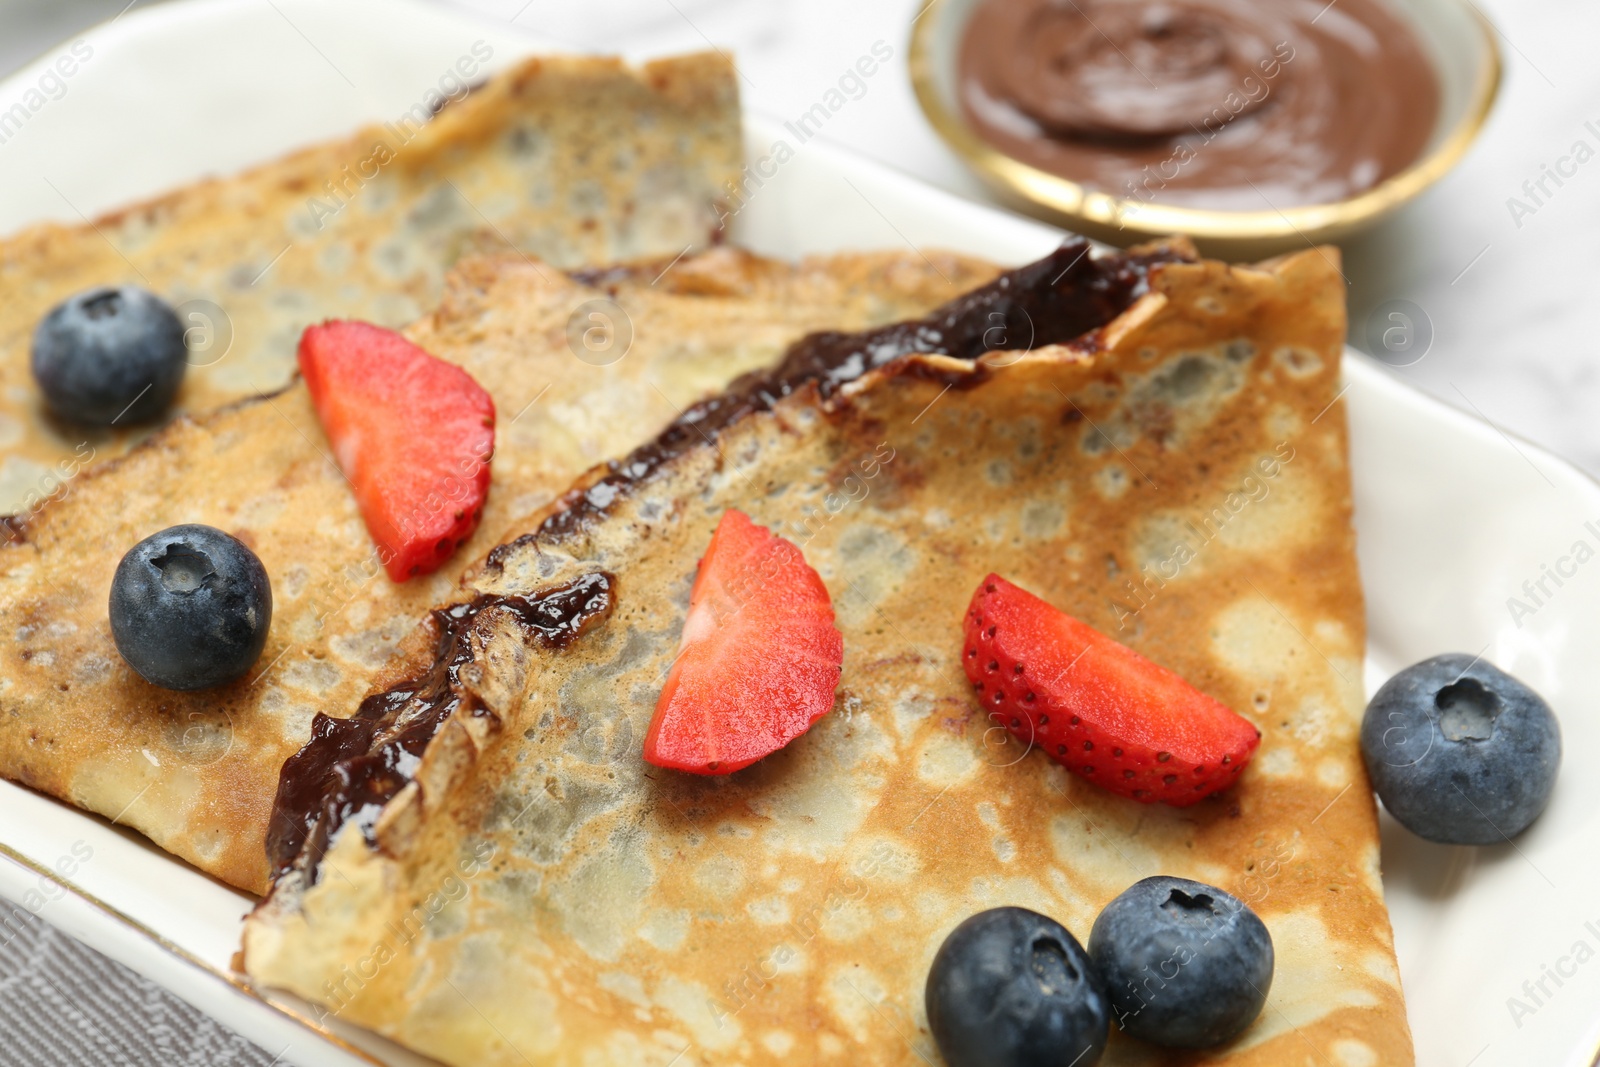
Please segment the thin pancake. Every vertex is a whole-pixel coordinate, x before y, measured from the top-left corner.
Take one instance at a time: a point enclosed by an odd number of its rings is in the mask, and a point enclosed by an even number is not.
[[[726,182],[737,177],[743,157],[736,79],[726,58],[708,52],[631,67],[616,59],[567,57],[530,60],[492,78],[430,120],[425,108],[227,179],[210,180],[80,225],[41,224],[0,244],[0,457],[0,511],[29,511],[81,467],[84,458],[116,455],[148,430],[108,433],[61,424],[47,416],[29,372],[29,350],[36,323],[59,300],[94,285],[139,284],[202,316],[184,323],[207,348],[194,356],[177,408],[196,413],[281,387],[290,379],[300,330],[327,317],[352,317],[399,327],[436,306],[447,268],[465,252],[516,249],[563,267],[677,254],[690,244],[706,244]],[[191,300],[208,301],[224,313],[208,312]]]
[[[1099,908],[1138,877],[1167,872],[1224,886],[1253,903],[1274,934],[1278,968],[1265,1013],[1235,1044],[1209,1054],[1169,1053],[1115,1039],[1106,1064],[1411,1063],[1412,1054],[1379,877],[1377,820],[1356,744],[1364,637],[1338,371],[1346,320],[1335,252],[1319,249],[1254,269],[1209,262],[1153,266],[1148,294],[1080,343],[967,361],[941,356],[904,357],[846,384],[745,382],[713,444],[669,435],[590,475],[526,534],[490,556],[387,673],[395,688],[366,705],[378,726],[342,754],[315,744],[288,764],[280,802],[321,812],[299,853],[246,925],[244,965],[251,977],[453,1064],[934,1063],[921,1002],[928,962],[953,925],[979,909],[1010,903],[1045,911],[1085,937]],[[977,582],[995,569],[1172,668],[1261,727],[1263,746],[1235,788],[1190,809],[1143,806],[1105,792],[991,727],[960,667],[962,613]],[[804,737],[745,771],[709,780],[646,766],[639,747],[677,643],[696,560],[730,506],[794,538],[829,586],[847,651],[836,706]],[[393,758],[440,714],[445,715],[415,767]],[[376,759],[397,771],[387,787],[369,774]]]
[[[265,838],[280,766],[308,739],[313,714],[350,715],[396,646],[511,519],[548,503],[588,466],[635,443],[736,373],[768,363],[800,334],[826,326],[860,327],[922,313],[961,288],[989,279],[995,268],[955,256],[902,253],[826,257],[790,266],[724,248],[643,269],[604,280],[633,333],[630,347],[596,355],[568,333],[575,312],[608,293],[521,257],[468,260],[454,274],[440,310],[406,331],[423,348],[466,367],[493,396],[499,415],[491,489],[480,533],[438,575],[397,585],[386,577],[301,384],[197,419],[181,418],[121,460],[91,468],[66,496],[41,509],[0,552],[0,774],[135,827],[161,846],[225,881],[257,893],[266,886]],[[146,535],[179,522],[204,522],[229,531],[256,549],[274,585],[275,615],[259,668],[240,682],[200,693],[172,693],[147,684],[121,661],[110,638],[106,610],[110,579],[122,553]]]

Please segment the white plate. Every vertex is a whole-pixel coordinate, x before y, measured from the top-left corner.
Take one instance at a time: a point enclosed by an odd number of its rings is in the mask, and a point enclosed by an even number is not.
[[[1411,390],[1362,357],[1351,355],[1346,374],[1362,566],[1370,613],[1369,685],[1408,662],[1448,649],[1479,653],[1543,691],[1561,716],[1569,765],[1549,812],[1513,846],[1464,850],[1423,845],[1385,822],[1385,876],[1420,1062],[1429,1067],[1593,1064],[1600,1033],[1600,899],[1589,891],[1600,871],[1600,853],[1584,845],[1600,838],[1600,775],[1580,773],[1580,758],[1600,741],[1596,694],[1600,689],[1600,563],[1588,562],[1516,625],[1506,600],[1569,555],[1576,540],[1600,549],[1600,488],[1564,462]],[[0,232],[46,217],[72,221],[207,173],[224,172],[409,108],[475,40],[491,42],[497,65],[531,49],[531,39],[410,0],[193,0],[131,13],[83,36],[93,55],[0,149]],[[248,897],[216,884],[127,832],[4,782],[0,785],[0,893],[170,989],[284,1060],[308,1067],[366,1062],[419,1063],[419,1059],[337,1023],[331,1039],[296,1021],[292,1008],[265,1004],[227,977]],[[780,126],[751,124],[752,161],[786,137],[797,154],[754,190],[734,221],[734,239],[772,256],[909,244],[950,248],[1016,264],[1046,253],[1060,236],[1049,228],[958,199],[814,141],[799,146]],[[0,110],[21,99],[63,47],[0,85]]]

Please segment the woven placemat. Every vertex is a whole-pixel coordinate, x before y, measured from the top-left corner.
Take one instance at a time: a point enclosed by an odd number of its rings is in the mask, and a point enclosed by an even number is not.
[[[276,1067],[278,1060],[134,972],[65,935],[26,910],[0,900],[0,1062],[9,1067]]]

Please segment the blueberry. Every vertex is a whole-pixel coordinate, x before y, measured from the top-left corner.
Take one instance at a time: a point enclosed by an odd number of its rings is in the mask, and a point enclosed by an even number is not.
[[[1118,1025],[1131,1035],[1161,1045],[1186,1048],[1208,1048],[1228,1041],[1250,1025],[1262,1011],[1273,976],[1274,954],[1271,936],[1257,915],[1238,899],[1220,889],[1183,878],[1154,876],[1139,881],[1108,904],[1096,920],[1090,935],[1088,954],[1101,975]]]
[[[948,1067],[1066,1067],[1090,1067],[1100,1059],[1108,1034],[1108,1010],[1101,983],[1075,936],[1059,923],[1043,915],[1016,906],[987,910],[965,920],[950,933],[933,960],[925,991],[925,1005],[931,1030]]]
[[[128,665],[148,681],[171,690],[195,690],[223,684],[242,676],[257,661],[265,642],[273,610],[270,581],[258,557],[239,540],[211,526],[187,524],[170,527],[141,541],[123,556],[112,581],[109,609],[111,630],[118,649]]]
[[[1548,704],[1526,685],[1480,658],[1446,653],[1401,670],[1381,687],[1367,707],[1361,730],[1361,746],[1369,776],[1386,809],[1403,825],[1424,839],[1444,844],[1489,845],[1508,840],[1525,830],[1546,807],[1553,789],[1561,754],[1560,728]]]
[[[77,294],[54,308],[38,325],[33,340],[30,366],[49,406],[58,416],[80,423],[102,425],[139,423],[157,417],[170,406],[185,373],[187,356],[183,327],[173,309],[155,295],[134,286],[96,288]]]

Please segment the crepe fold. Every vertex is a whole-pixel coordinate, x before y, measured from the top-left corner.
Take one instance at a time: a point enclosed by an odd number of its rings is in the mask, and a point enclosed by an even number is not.
[[[550,502],[589,466],[636,443],[734,374],[769,363],[801,334],[824,327],[858,327],[924,313],[958,290],[993,277],[995,267],[951,255],[900,253],[824,257],[789,265],[721,248],[634,268],[617,268],[579,279],[520,255],[468,259],[453,273],[440,308],[405,334],[433,354],[465,367],[493,397],[499,415],[489,495],[479,532],[437,574],[398,585],[387,578],[302,383],[198,417],[181,417],[123,458],[91,467],[67,494],[11,528],[12,540],[0,549],[0,775],[139,829],[158,845],[228,883],[258,893],[267,885],[266,838],[281,765],[308,740],[314,715],[350,716],[398,646],[511,521]],[[241,538],[259,555],[274,586],[274,619],[257,668],[234,684],[195,693],[168,692],[143,681],[119,658],[109,630],[106,601],[121,553],[152,532],[187,521],[210,524]],[[584,333],[605,332],[610,347],[586,345]]]
[[[927,967],[950,929],[981,908],[1016,904],[1051,914],[1084,938],[1100,908],[1135,880],[1162,872],[1217,884],[1251,903],[1272,931],[1278,967],[1265,1012],[1233,1045],[1205,1054],[1166,1052],[1114,1037],[1106,1064],[1411,1063],[1412,1052],[1379,877],[1376,815],[1357,747],[1365,624],[1353,540],[1346,430],[1338,383],[1345,319],[1336,251],[1318,249],[1252,268],[1110,255],[1066,282],[1070,302],[1101,285],[1110,314],[1076,342],[967,359],[915,354],[841,378],[746,379],[721,423],[701,404],[654,443],[593,471],[520,536],[495,551],[412,639],[363,716],[290,763],[280,801],[308,819],[269,897],[246,922],[244,964],[249,976],[454,1065],[832,1062],[867,1065],[937,1062],[922,1005]],[[1262,748],[1235,788],[1188,809],[1141,805],[1105,792],[1008,736],[977,703],[960,665],[962,613],[979,580],[995,570],[1179,673],[1260,726]],[[798,543],[831,592],[846,655],[834,709],[789,747],[730,777],[698,778],[645,765],[640,746],[678,641],[697,561],[725,509],[736,508]],[[1114,281],[1130,273],[1147,276],[1117,305]]]
[[[284,386],[292,374],[296,344],[303,327],[329,317],[350,317],[396,327],[415,320],[438,304],[446,270],[465,253],[517,250],[564,268],[673,254],[707,244],[727,182],[737,177],[744,157],[736,80],[730,63],[716,52],[664,59],[637,67],[603,56],[529,59],[492,77],[430,118],[424,107],[234,177],[203,182],[78,225],[41,224],[0,242],[0,453],[0,512],[31,511],[92,460],[119,454],[149,429],[85,430],[47,417],[29,372],[29,350],[35,325],[58,301],[94,285],[131,284],[152,289],[177,307],[194,349],[177,408],[195,413]]]

